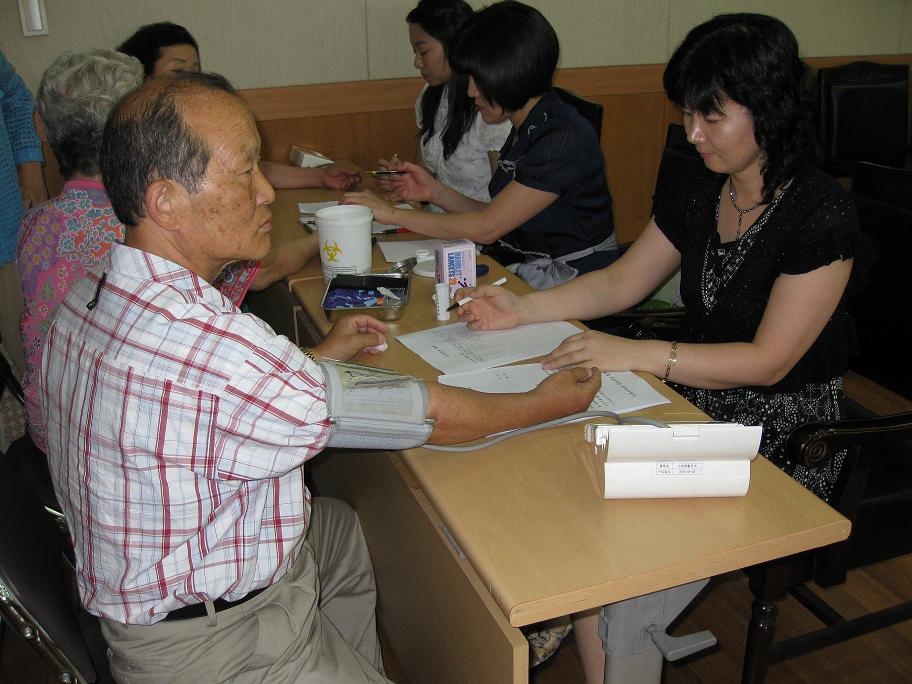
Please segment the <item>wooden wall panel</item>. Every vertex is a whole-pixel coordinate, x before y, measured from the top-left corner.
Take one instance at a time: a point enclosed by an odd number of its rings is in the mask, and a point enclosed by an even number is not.
[[[293,145],[314,149],[334,159],[346,159],[361,165],[360,157],[369,148],[369,112],[333,116],[325,115],[302,118],[273,119],[258,122],[262,143],[261,157],[266,160],[288,162],[290,150]]]
[[[414,107],[411,105],[404,109],[376,112],[372,113],[370,117],[370,147],[363,168],[367,169],[376,168],[376,161],[381,158],[389,159],[395,152],[401,159],[412,161],[420,159],[417,136],[417,127],[415,119]]]
[[[618,240],[623,243],[633,241],[645,225],[650,216],[653,188],[664,141],[666,127],[663,110],[664,94],[645,92],[592,98],[604,105],[604,115],[602,135],[602,148],[609,177],[609,185],[614,201],[614,216]]]
[[[417,153],[413,103],[424,81],[418,78],[406,78],[243,90],[240,95],[248,102],[259,125],[263,141],[263,158],[286,162],[291,145],[309,146],[337,159],[348,159],[364,169],[373,168],[377,159],[398,152],[402,159],[416,159]],[[615,221],[620,242],[633,241],[649,218],[654,183],[668,122],[680,121],[680,113],[665,98],[661,80],[664,64],[559,69],[554,83],[604,105],[602,144],[609,176],[609,185],[615,201]],[[912,54],[879,56],[808,58],[808,63],[814,68],[832,66],[862,59],[887,63],[912,63]],[[48,149],[46,172],[49,192],[56,195],[63,183]]]

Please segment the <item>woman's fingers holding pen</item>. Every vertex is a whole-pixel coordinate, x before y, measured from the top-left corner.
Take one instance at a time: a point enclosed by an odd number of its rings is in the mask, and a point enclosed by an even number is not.
[[[521,324],[524,309],[522,299],[504,287],[491,285],[485,285],[474,288],[463,288],[454,293],[454,301],[459,302],[467,298],[472,298],[467,302],[459,306],[457,310],[460,319],[472,330],[494,330],[511,328]]]
[[[398,155],[394,154],[390,159],[379,158],[378,163],[379,168],[387,170],[400,170],[403,161],[398,158]]]

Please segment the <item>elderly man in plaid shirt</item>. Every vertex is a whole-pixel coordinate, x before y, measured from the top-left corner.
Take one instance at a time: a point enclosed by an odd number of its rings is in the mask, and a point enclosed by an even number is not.
[[[259,169],[260,140],[250,110],[217,76],[199,75],[149,81],[119,102],[106,127],[102,149],[102,175],[115,211],[126,227],[125,244],[115,244],[101,270],[75,284],[62,305],[46,342],[39,378],[52,476],[74,540],[79,591],[87,609],[100,617],[111,654],[111,669],[117,681],[352,682],[385,681],[375,626],[375,586],[368,552],[354,511],[337,501],[311,498],[303,480],[303,463],[326,446],[332,430],[323,371],[312,359],[253,315],[245,314],[209,284],[228,261],[261,258],[270,250],[270,204],[275,194]],[[593,397],[600,379],[582,368],[554,375],[529,394],[487,395],[428,383],[426,416],[433,424],[429,442],[459,442],[584,409]],[[385,341],[386,325],[365,315],[339,321],[312,355],[342,360]]]

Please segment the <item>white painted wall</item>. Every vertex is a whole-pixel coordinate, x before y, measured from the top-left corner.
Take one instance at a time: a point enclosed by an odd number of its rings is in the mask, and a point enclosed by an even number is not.
[[[204,68],[227,75],[238,88],[248,88],[413,76],[412,57],[403,18],[417,0],[57,0],[45,0],[50,35],[23,38],[16,0],[0,0],[0,48],[34,92],[49,62],[62,51],[116,46],[142,24],[167,20],[186,26],[200,43]],[[758,11],[780,16],[796,33],[804,56],[887,54],[912,53],[912,0],[639,0],[526,0],[548,16],[562,41],[562,67],[663,63],[690,27],[722,11]],[[488,3],[470,0],[475,8]]]

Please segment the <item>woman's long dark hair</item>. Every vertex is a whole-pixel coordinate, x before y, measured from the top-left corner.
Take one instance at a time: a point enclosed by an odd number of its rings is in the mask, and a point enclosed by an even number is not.
[[[407,23],[419,25],[427,34],[442,43],[445,57],[449,58],[450,49],[462,27],[473,14],[472,8],[463,0],[422,0],[406,17]],[[441,134],[444,158],[448,158],[456,149],[465,133],[472,127],[476,114],[473,99],[467,95],[468,76],[455,73],[447,85],[448,101],[447,121]],[[427,86],[422,96],[420,105],[421,115],[421,129],[418,135],[424,145],[435,134],[435,119],[446,85]]]
[[[755,139],[765,158],[762,169],[764,202],[771,201],[777,189],[793,177],[804,162],[814,155],[813,112],[813,93],[809,81],[809,70],[799,56],[797,40],[786,25],[776,18],[764,15],[743,13],[720,15],[692,29],[671,57],[664,73],[663,82],[668,97],[675,103],[703,114],[718,113],[727,97],[749,109],[753,117]]]

